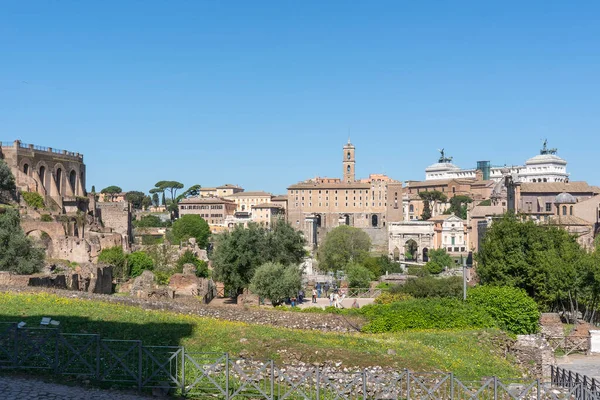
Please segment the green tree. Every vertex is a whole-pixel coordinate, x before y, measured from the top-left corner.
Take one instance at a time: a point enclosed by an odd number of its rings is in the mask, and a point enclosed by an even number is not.
[[[137,228],[158,227],[167,227],[171,225],[170,221],[164,222],[156,215],[149,214],[149,215],[142,216],[139,220],[135,220],[132,222],[133,226]]]
[[[0,210],[0,271],[7,271],[19,274],[32,274],[40,271],[43,266],[44,260],[44,250],[34,246],[30,239],[26,236],[21,228],[18,210],[7,208]]]
[[[144,196],[144,197],[142,201],[142,209],[146,210],[147,209],[152,205],[152,200],[150,196]]]
[[[335,271],[345,269],[348,264],[352,262],[361,263],[368,257],[371,246],[371,241],[367,233],[358,228],[352,227],[346,225],[342,225],[335,228],[328,233],[319,248],[318,253],[319,268],[323,271]]]
[[[279,220],[273,225],[272,230],[266,233],[266,244],[265,248],[266,254],[266,260],[285,265],[300,264],[306,255],[306,251],[304,247],[306,243],[302,233],[293,228],[289,223]]]
[[[421,215],[422,220],[427,220],[431,218],[432,214],[432,210],[437,202],[442,202],[442,203],[447,201],[447,196],[439,191],[435,190],[433,191],[428,191],[420,192],[419,196],[423,201],[424,205],[422,214]]]
[[[16,188],[15,179],[11,171],[9,166],[2,160],[0,160],[0,201],[7,201],[13,198],[16,192]]]
[[[247,228],[236,226],[233,231],[218,235],[212,257],[214,267],[213,276],[228,287],[233,289],[238,293],[248,286],[257,268],[268,262],[281,264],[285,266],[290,265],[299,265],[305,256],[303,237],[288,224],[284,222],[279,222],[273,226],[273,230],[267,230],[254,223],[250,223]]]
[[[95,185],[92,185],[91,189],[91,193],[95,194],[96,192]]]
[[[183,272],[183,266],[186,264],[192,264],[196,267],[195,272],[196,276],[203,278],[207,278],[209,275],[208,266],[206,262],[197,258],[195,254],[190,250],[186,250],[178,259],[176,263],[176,271],[180,273]]]
[[[279,263],[267,262],[256,269],[255,273],[251,281],[250,288],[252,292],[264,298],[268,298],[271,302],[273,306],[277,306],[283,303],[289,297],[293,297],[301,289],[302,283],[301,271],[299,267],[294,265],[283,265]]]
[[[115,246],[109,248],[103,249],[98,256],[98,262],[107,264],[113,266],[113,276],[117,278],[128,279],[129,273],[127,266],[127,258],[121,246]]]
[[[445,249],[438,249],[436,250],[431,250],[428,252],[429,260],[426,265],[427,270],[432,274],[438,274],[442,272],[444,267],[452,268],[455,264],[452,259],[447,253]]]
[[[213,265],[213,275],[217,281],[223,282],[227,287],[232,288],[235,292],[239,294],[243,288],[247,288],[254,275],[256,268],[268,261],[265,256],[267,254],[266,249],[266,230],[253,223],[249,223],[247,228],[237,226],[230,232],[225,232],[217,236],[215,243],[215,248],[212,255]]]
[[[35,192],[22,192],[21,195],[23,199],[28,206],[33,208],[36,209],[43,209],[45,206],[44,199],[39,193]]]
[[[363,266],[357,263],[350,263],[346,268],[346,277],[350,288],[369,288],[371,281],[373,278],[371,271]]]
[[[176,181],[160,181],[155,184],[155,188],[149,192],[154,193],[153,190],[157,192],[163,192],[161,193],[170,192],[170,198],[173,203],[176,203],[176,194],[178,190],[183,188],[185,186],[181,183]]]
[[[143,192],[137,191],[130,191],[125,195],[125,199],[130,203],[131,203],[133,209],[140,210],[143,208],[143,204],[145,200],[146,196]]]
[[[187,189],[181,194],[176,198],[176,203],[178,203],[183,199],[191,197],[196,197],[200,195],[200,193],[201,185],[197,184],[193,185]]]
[[[127,263],[130,277],[134,278],[142,274],[143,270],[153,270],[154,264],[153,260],[146,252],[142,251],[138,251],[130,254],[127,258]]]
[[[574,311],[575,305],[570,303],[584,291],[582,284],[582,268],[589,263],[589,256],[579,246],[575,237],[559,227],[550,225],[539,225],[531,221],[523,222],[513,214],[508,214],[495,220],[483,239],[482,245],[476,257],[478,275],[482,284],[501,286],[509,286],[521,288],[540,305],[541,309],[561,308],[566,306]]]
[[[184,215],[173,223],[172,230],[175,240],[180,241],[184,241],[194,237],[198,246],[204,249],[208,243],[208,239],[210,235],[210,231],[208,223],[198,215],[188,214]]]
[[[102,189],[100,193],[105,195],[105,199],[111,199],[111,200],[115,198],[117,194],[122,193],[122,188],[118,186],[112,185]]]
[[[443,214],[450,214],[452,213],[462,219],[467,219],[467,214],[468,204],[473,201],[469,196],[463,195],[457,195],[449,199],[450,207]]]
[[[152,204],[156,207],[158,207],[160,203],[159,202],[159,197],[158,193],[152,193]]]
[[[391,293],[404,293],[416,298],[449,297],[458,298],[462,298],[463,288],[463,282],[462,277],[456,277],[440,278],[429,276],[423,276],[425,277],[413,278],[408,279],[404,285],[396,285],[389,289]]]
[[[152,258],[154,267],[153,272],[155,276],[155,281],[160,284],[168,284],[170,278],[176,271],[175,261],[177,260],[177,248],[178,247],[166,244],[156,244],[145,247],[145,252]]]

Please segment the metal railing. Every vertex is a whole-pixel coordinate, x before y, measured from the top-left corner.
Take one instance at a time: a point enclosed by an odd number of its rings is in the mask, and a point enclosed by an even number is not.
[[[317,367],[309,364],[278,366],[272,360],[264,362],[233,358],[227,353],[200,353],[188,352],[181,346],[145,346],[140,340],[108,340],[96,334],[68,334],[52,328],[19,328],[15,323],[0,323],[0,369],[43,370],[56,374],[82,377],[101,382],[109,382],[139,389],[161,388],[170,390],[176,394],[195,398],[204,397],[224,399],[262,399],[269,400],[302,399],[306,400],[431,399],[465,400],[470,399],[561,399],[600,400],[596,381],[558,369],[553,369],[551,383],[544,383],[539,380],[505,379],[487,377],[477,381],[460,380],[451,373],[418,373],[407,370],[388,371],[377,368],[341,371],[330,367]]]
[[[576,392],[575,397],[578,399],[596,399],[600,398],[600,382],[594,378],[589,377],[557,366],[551,366],[551,384],[557,387],[567,388]]]

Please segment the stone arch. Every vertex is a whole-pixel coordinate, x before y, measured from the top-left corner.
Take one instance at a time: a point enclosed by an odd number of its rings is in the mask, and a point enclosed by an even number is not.
[[[348,214],[344,214],[343,217],[345,225],[350,225],[350,215]]]
[[[56,186],[58,196],[59,195],[63,195],[65,187],[64,183],[65,179],[65,173],[66,169],[62,163],[59,162],[54,165],[54,179]]]
[[[41,187],[48,191],[49,185],[49,176],[51,173],[46,162],[42,161],[41,161],[39,162],[38,162],[35,169],[38,175],[38,179],[40,183]]]
[[[428,262],[429,260],[428,251],[430,250],[426,247],[424,247],[422,251],[422,258],[423,262]]]
[[[406,241],[404,246],[405,248],[405,252],[406,254],[411,256],[413,260],[417,260],[418,255],[419,245],[415,240],[411,238]]]
[[[47,256],[52,257],[53,253],[53,239],[48,232],[41,229],[34,229],[26,232],[26,236],[33,242],[34,246],[43,248],[45,251]]]
[[[316,214],[315,217],[315,223],[317,228],[322,227],[322,215],[320,214]]]
[[[31,160],[29,158],[25,157],[20,160],[19,166],[19,170],[25,174],[26,175],[30,175],[32,168],[33,164]]]

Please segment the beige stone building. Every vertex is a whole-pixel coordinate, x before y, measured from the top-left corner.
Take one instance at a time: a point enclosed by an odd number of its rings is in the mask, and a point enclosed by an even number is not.
[[[269,193],[261,191],[251,191],[249,192],[240,192],[233,194],[225,196],[226,199],[231,200],[235,202],[237,207],[236,210],[238,212],[244,212],[251,213],[253,207],[257,205],[266,203],[270,203],[273,195]]]
[[[231,184],[226,184],[221,186],[215,187],[208,187],[204,188],[204,187],[200,189],[200,197],[225,197],[230,196],[234,194],[239,193],[245,190],[239,186]]]
[[[17,188],[21,191],[36,192],[43,196],[47,202],[51,199],[62,211],[71,203],[75,204],[86,195],[85,185],[86,171],[82,154],[24,143],[18,140],[12,142],[2,142],[0,148],[0,156],[7,164],[15,177]]]
[[[374,246],[387,249],[387,222],[402,220],[402,183],[380,174],[372,175],[365,179],[359,180],[355,179],[355,147],[349,142],[343,147],[342,158],[342,179],[336,178],[316,178],[297,183],[288,187],[287,202],[287,219],[290,224],[303,232],[311,245],[317,245],[328,231],[343,224],[357,227],[363,229],[370,235]]]
[[[251,220],[256,223],[267,228],[269,228],[276,224],[277,221],[281,220],[285,220],[285,210],[281,206],[271,203],[262,203],[264,204],[259,204],[252,207],[252,213]]]
[[[182,200],[178,205],[180,216],[191,214],[198,215],[207,221],[211,228],[219,226],[221,227],[225,226],[225,219],[229,216],[233,216],[236,209],[236,203],[231,200],[218,197],[209,197],[205,198],[199,197],[193,197]]]

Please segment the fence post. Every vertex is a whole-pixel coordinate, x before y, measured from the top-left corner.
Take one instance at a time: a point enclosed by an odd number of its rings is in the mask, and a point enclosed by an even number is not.
[[[498,398],[497,387],[498,389],[497,381],[497,377],[495,376],[493,377],[494,389],[494,400],[497,400]]]
[[[555,374],[554,365],[551,365],[551,384],[554,385],[555,385]]]
[[[274,371],[274,361],[272,360],[270,360],[270,384],[271,396],[271,400],[274,400],[275,398],[274,387],[275,376]]]
[[[366,369],[363,369],[362,372],[362,380],[363,396],[363,400],[367,400],[367,374]]]
[[[60,334],[58,330],[54,330],[55,335],[54,336],[55,346],[54,365],[54,373],[57,374],[59,369],[59,339],[58,337]]]
[[[142,342],[138,340],[138,391],[140,391],[141,393],[143,381],[143,362],[142,358],[143,358],[142,346]]]
[[[316,366],[316,400],[320,400],[320,371],[319,366]]]
[[[407,368],[406,370],[407,384],[407,394],[406,399],[409,400],[410,400],[410,372]]]
[[[536,399],[539,400],[541,399],[541,395],[540,392],[541,388],[540,383],[540,378],[536,379]]]
[[[100,335],[96,335],[96,378],[99,382],[101,379],[101,340]]]
[[[185,347],[182,346],[181,349],[181,391],[183,396],[185,396],[186,395],[185,391],[186,374],[185,369]]]
[[[226,353],[226,366],[225,370],[226,374],[225,391],[225,400],[229,400],[230,396],[229,389],[229,365],[230,367],[229,353]]]
[[[450,399],[453,400],[454,398],[454,375],[451,371],[450,376],[450,381],[451,379],[450,386]]]

